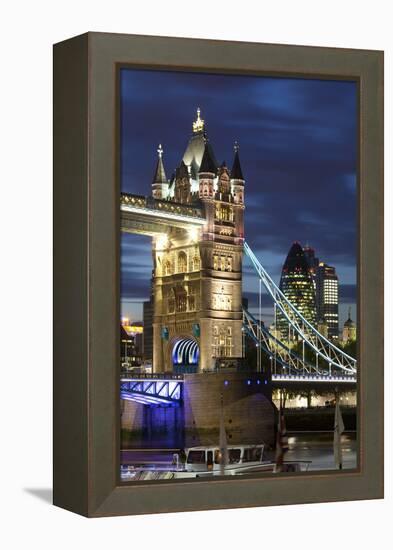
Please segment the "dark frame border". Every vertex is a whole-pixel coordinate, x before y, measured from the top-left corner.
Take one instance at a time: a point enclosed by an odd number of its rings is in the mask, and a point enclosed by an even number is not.
[[[54,504],[88,516],[120,515],[375,498],[383,497],[383,52],[371,51],[126,35],[90,33],[58,44],[54,48],[54,476]],[[147,68],[287,76],[358,80],[360,89],[360,125],[359,246],[358,279],[360,291],[359,337],[361,423],[361,466],[359,471],[289,476],[164,483],[119,484],[117,468],[118,463],[119,431],[118,379],[112,366],[118,364],[117,327],[119,315],[119,269],[118,246],[119,236],[118,179],[116,175],[116,73],[121,64]]]

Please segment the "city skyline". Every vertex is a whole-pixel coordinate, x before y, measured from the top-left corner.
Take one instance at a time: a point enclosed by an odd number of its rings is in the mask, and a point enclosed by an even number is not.
[[[121,84],[121,183],[123,191],[147,195],[151,193],[151,184],[157,160],[157,146],[162,143],[164,151],[164,163],[168,178],[180,162],[192,130],[196,107],[200,106],[209,139],[218,160],[232,164],[234,140],[239,142],[242,168],[245,178],[246,238],[278,284],[282,267],[292,242],[296,240],[314,247],[321,261],[336,267],[340,285],[340,327],[347,317],[348,306],[352,307],[352,318],[356,318],[356,84],[349,82],[164,72],[160,71],[138,71],[127,69],[122,71]],[[141,300],[148,299],[152,264],[149,238],[122,234],[122,313],[136,321],[142,318]],[[250,264],[244,263],[244,294],[254,302],[257,288],[256,278],[251,276]],[[264,308],[265,317],[269,322],[268,310]]]

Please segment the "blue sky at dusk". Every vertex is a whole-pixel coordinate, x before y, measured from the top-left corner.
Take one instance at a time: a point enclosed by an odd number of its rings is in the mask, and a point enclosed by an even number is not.
[[[196,116],[196,107],[200,107],[208,137],[218,161],[232,165],[234,141],[240,143],[240,158],[245,181],[245,224],[246,240],[275,281],[279,282],[282,266],[293,240],[312,246],[320,260],[336,267],[340,285],[340,325],[347,318],[348,307],[352,306],[352,318],[356,319],[356,273],[357,217],[356,173],[357,159],[357,90],[355,82],[269,77],[260,77],[123,69],[121,73],[121,191],[149,195],[157,159],[157,146],[163,144],[165,169],[168,178],[180,163],[192,131],[192,123]],[[122,233],[121,246],[121,270],[122,314],[129,316],[135,321],[142,319],[141,301],[148,299],[152,266],[150,238]],[[243,288],[251,306],[256,305],[257,280],[247,259],[245,259]],[[266,322],[271,321],[271,306],[267,296],[263,302]]]

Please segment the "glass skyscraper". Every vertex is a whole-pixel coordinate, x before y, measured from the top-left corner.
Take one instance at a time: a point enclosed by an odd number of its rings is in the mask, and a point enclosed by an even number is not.
[[[290,249],[282,269],[280,284],[280,289],[286,297],[297,309],[303,316],[308,321],[314,326],[316,325],[316,301],[314,285],[310,271],[307,259],[301,246],[298,242],[294,242]],[[284,339],[292,340],[292,336],[288,328],[288,326],[282,313],[277,312],[277,327],[280,331]]]

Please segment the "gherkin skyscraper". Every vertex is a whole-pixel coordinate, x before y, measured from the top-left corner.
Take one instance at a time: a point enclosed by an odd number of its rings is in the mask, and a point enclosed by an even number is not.
[[[290,249],[282,269],[280,284],[280,289],[286,297],[297,309],[303,316],[308,321],[315,326],[316,324],[316,302],[315,291],[308,263],[302,247],[298,242],[294,242]],[[277,327],[285,339],[292,340],[293,338],[291,331],[289,331],[288,326],[283,314],[277,312]]]

